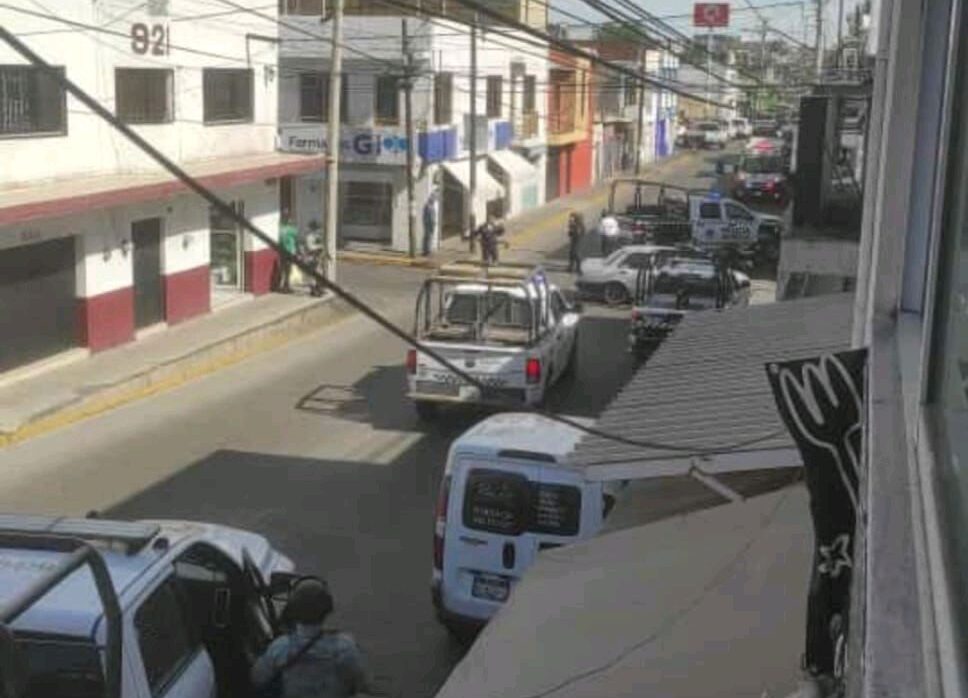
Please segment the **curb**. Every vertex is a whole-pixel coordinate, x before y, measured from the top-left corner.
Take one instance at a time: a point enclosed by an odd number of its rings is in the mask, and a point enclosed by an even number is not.
[[[384,266],[396,266],[432,269],[437,267],[433,257],[425,257],[421,256],[412,258],[396,253],[390,253],[384,254],[376,252],[344,251],[338,251],[337,260],[343,262]]]
[[[122,378],[117,383],[106,385],[102,389],[30,417],[13,431],[0,432],[0,449],[16,444],[106,412],[129,403],[166,391],[284,345],[311,332],[335,323],[353,313],[352,308],[342,300],[331,298],[305,308],[299,309],[266,324],[217,341],[151,367],[140,373]]]

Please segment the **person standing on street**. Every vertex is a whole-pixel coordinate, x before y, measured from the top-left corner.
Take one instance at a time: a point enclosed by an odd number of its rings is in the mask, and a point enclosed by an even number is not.
[[[325,582],[318,578],[306,577],[295,582],[282,617],[294,624],[290,632],[275,639],[253,665],[250,678],[257,695],[275,695],[279,698],[346,698],[362,693],[377,694],[367,677],[360,650],[351,635],[323,628],[324,620],[333,611],[333,599]]]
[[[430,256],[436,231],[437,213],[436,207],[437,197],[436,191],[431,191],[423,209],[423,226],[424,230],[423,237],[423,256]]]
[[[476,230],[474,234],[477,238],[481,249],[482,261],[485,265],[498,263],[498,239],[504,232],[504,228],[493,215],[489,215],[486,221]]]
[[[279,243],[282,248],[289,255],[280,255],[280,273],[277,291],[283,293],[291,293],[290,280],[292,273],[292,256],[296,255],[298,250],[298,228],[293,224],[289,211],[283,211],[279,234]]]
[[[569,245],[568,272],[579,272],[581,261],[580,254],[580,243],[586,231],[583,218],[580,213],[576,211],[572,211],[569,216],[567,233],[569,240]]]
[[[617,219],[607,210],[602,210],[601,217],[599,223],[599,230],[602,256],[607,257],[616,248],[620,229]]]

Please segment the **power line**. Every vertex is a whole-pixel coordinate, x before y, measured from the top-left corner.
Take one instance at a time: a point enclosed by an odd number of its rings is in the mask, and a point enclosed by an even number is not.
[[[342,286],[319,274],[314,267],[281,247],[278,242],[168,158],[133,129],[124,123],[60,71],[54,68],[3,26],[0,26],[0,39],[7,44],[33,65],[43,71],[47,77],[103,119],[189,189],[200,196],[217,210],[265,244],[278,255],[342,299],[354,308],[405,343],[435,360],[468,384],[479,389],[482,395],[490,395],[491,389],[430,347],[426,346]],[[755,444],[771,440],[784,433],[783,429],[735,443],[697,449],[687,446],[632,439],[581,424],[567,417],[533,408],[530,411],[588,434],[634,447],[652,450],[661,450],[700,456],[740,450]],[[509,407],[528,409],[524,406],[509,403]]]
[[[493,20],[543,41],[561,52],[584,59],[593,64],[603,66],[615,72],[630,76],[639,82],[680,95],[687,98],[721,107],[728,106],[684,91],[666,81],[660,80],[602,58],[571,43],[534,28],[516,20],[511,19],[475,0],[454,0],[463,6]],[[428,15],[446,18],[443,14],[424,10],[411,3],[398,0],[380,0],[380,2]],[[454,20],[469,26],[479,26],[473,22],[466,20]],[[485,26],[480,25],[484,31],[494,31]]]

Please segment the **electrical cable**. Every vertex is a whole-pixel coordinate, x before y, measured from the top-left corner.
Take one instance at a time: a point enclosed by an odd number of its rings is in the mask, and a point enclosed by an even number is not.
[[[593,64],[603,66],[613,71],[630,77],[643,84],[671,92],[692,100],[724,108],[728,106],[684,91],[664,81],[644,74],[638,71],[602,58],[592,52],[584,50],[565,40],[560,39],[518,21],[509,19],[497,11],[487,7],[476,0],[454,0],[459,4],[491,19],[504,24],[511,28],[541,40],[560,51],[586,60]],[[380,2],[412,11],[418,10],[424,14],[449,19],[441,13],[422,10],[412,3],[399,0],[379,0]],[[469,20],[453,19],[451,20],[487,31],[494,30]]]
[[[440,354],[397,326],[354,294],[317,272],[313,265],[288,252],[260,228],[198,181],[147,141],[66,76],[48,63],[2,25],[0,25],[0,38],[30,63],[41,70],[54,82],[104,120],[188,188],[214,207],[218,212],[227,217],[265,244],[283,259],[296,267],[384,329],[418,351],[432,358],[468,384],[479,389],[482,396],[491,393],[488,387]],[[638,448],[683,453],[696,457],[740,450],[745,447],[774,439],[786,430],[780,430],[734,443],[698,449],[692,447],[628,438],[584,425],[567,417],[510,402],[507,407],[528,411],[569,426],[590,435]]]

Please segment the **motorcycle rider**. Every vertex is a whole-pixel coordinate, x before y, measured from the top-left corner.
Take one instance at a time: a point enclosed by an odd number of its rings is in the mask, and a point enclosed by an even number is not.
[[[323,627],[324,620],[333,610],[333,599],[325,582],[315,577],[306,577],[295,582],[282,616],[293,623],[290,632],[275,639],[252,667],[251,680],[259,696],[275,695],[279,698],[346,698],[362,693],[374,693],[367,678],[360,650],[350,635]]]

